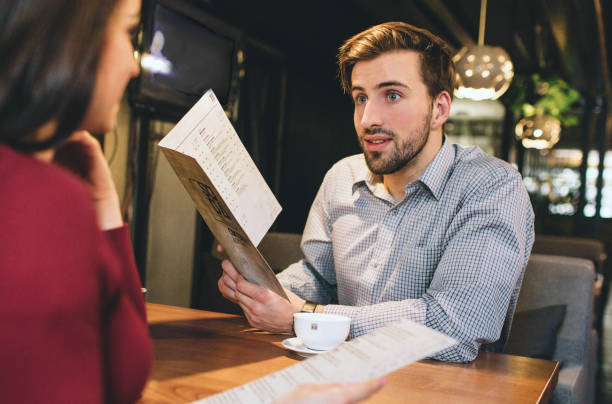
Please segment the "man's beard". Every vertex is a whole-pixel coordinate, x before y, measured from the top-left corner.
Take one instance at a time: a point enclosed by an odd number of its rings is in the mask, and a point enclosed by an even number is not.
[[[404,167],[420,153],[426,144],[429,137],[432,109],[431,107],[421,126],[419,126],[411,133],[409,138],[400,143],[396,133],[390,130],[384,128],[366,129],[363,134],[373,134],[382,133],[392,137],[391,151],[385,151],[391,155],[383,158],[383,152],[375,151],[368,151],[364,145],[365,141],[360,135],[360,145],[364,153],[367,165],[371,172],[378,175],[383,175],[392,174],[398,171]]]

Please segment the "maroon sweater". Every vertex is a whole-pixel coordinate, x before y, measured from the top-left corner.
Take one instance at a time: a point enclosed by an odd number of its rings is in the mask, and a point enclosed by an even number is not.
[[[0,143],[0,401],[8,403],[130,403],[138,399],[147,379],[151,365],[151,345],[148,333],[143,299],[126,226],[106,232],[98,230],[93,205],[84,186],[77,178],[61,168],[18,153]]]

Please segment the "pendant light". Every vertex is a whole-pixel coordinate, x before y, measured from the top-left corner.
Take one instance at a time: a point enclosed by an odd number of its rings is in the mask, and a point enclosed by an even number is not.
[[[556,118],[543,114],[535,115],[537,116],[525,118],[519,121],[515,128],[515,133],[517,138],[525,148],[546,149],[552,148],[559,140],[561,129],[561,122]]]
[[[497,99],[507,90],[514,75],[513,65],[508,54],[503,48],[484,45],[487,0],[481,0],[480,22],[478,44],[464,47],[453,57],[457,73],[456,77],[457,85],[455,95],[460,98],[468,98],[474,100]]]

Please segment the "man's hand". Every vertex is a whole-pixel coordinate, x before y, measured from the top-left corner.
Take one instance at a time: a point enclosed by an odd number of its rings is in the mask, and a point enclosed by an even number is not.
[[[352,384],[310,384],[302,385],[295,390],[281,397],[274,401],[275,404],[316,404],[320,403],[333,404],[345,404],[354,403],[366,399],[377,391],[387,383],[384,377],[379,379],[373,379],[365,382]]]
[[[65,142],[58,147],[55,154],[54,161],[72,171],[84,181],[88,189],[97,213],[98,224],[102,230],[106,230],[122,226],[123,222],[121,214],[119,200],[108,164],[99,143],[92,135],[85,131],[76,131]]]
[[[251,326],[273,332],[292,332],[293,314],[299,312],[305,301],[287,289],[284,290],[290,300],[288,301],[266,288],[249,282],[241,276],[230,261],[224,259],[222,263],[223,273],[218,282],[218,288],[222,295],[232,302],[239,304]]]

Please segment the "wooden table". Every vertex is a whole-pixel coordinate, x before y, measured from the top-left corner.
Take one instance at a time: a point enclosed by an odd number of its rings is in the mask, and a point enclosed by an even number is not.
[[[147,308],[150,330],[154,345],[154,362],[152,375],[143,393],[142,403],[185,403],[206,397],[266,375],[301,361],[301,357],[283,348],[281,342],[287,335],[273,334],[252,329],[243,317],[226,314],[147,303]],[[428,360],[417,362],[388,375],[388,385],[369,399],[366,403],[397,403],[401,402],[420,403],[532,403],[547,402],[557,381],[559,362],[481,352],[476,360],[468,364],[451,364]]]

